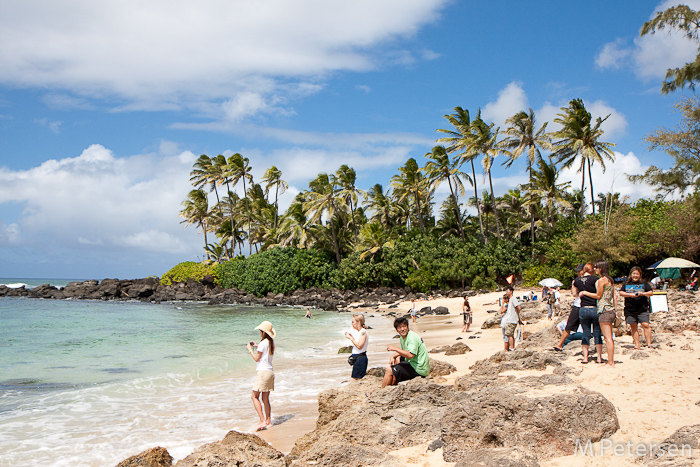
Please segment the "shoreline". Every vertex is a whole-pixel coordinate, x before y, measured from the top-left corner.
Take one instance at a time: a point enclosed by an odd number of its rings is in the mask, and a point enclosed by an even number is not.
[[[615,368],[602,367],[592,363],[585,365],[580,364],[580,342],[576,341],[567,345],[561,355],[565,373],[575,384],[599,392],[615,406],[620,428],[609,437],[591,444],[593,456],[576,454],[541,459],[539,465],[546,467],[585,466],[591,465],[628,466],[638,465],[638,456],[620,455],[609,446],[630,444],[636,446],[659,444],[680,428],[695,424],[700,416],[700,402],[687,395],[694,394],[700,399],[700,361],[694,354],[695,349],[700,349],[700,328],[671,333],[665,316],[658,315],[652,322],[654,348],[633,349],[631,336],[624,335],[616,339]],[[457,371],[433,381],[443,386],[453,387],[458,379],[473,372],[469,366],[504,353],[500,328],[481,329],[481,325],[495,314],[486,311],[497,309],[501,291],[469,297],[474,319],[469,333],[462,333],[461,297],[419,301],[417,306],[446,306],[450,313],[446,315],[419,317],[416,324],[410,324],[411,329],[422,337],[428,350],[462,341],[472,349],[463,355],[446,356],[442,353],[430,353],[431,357],[455,366]],[[455,466],[443,459],[442,449],[429,450],[426,443],[387,452],[404,465]],[[530,316],[542,315],[525,326],[526,335],[546,333],[563,317],[548,322],[543,302],[537,301],[533,311],[529,306]],[[356,308],[352,311],[384,318],[386,325],[391,326],[390,313],[405,314],[410,302],[398,302],[398,307]],[[544,367],[546,369],[513,370],[503,371],[500,376],[508,378],[538,377],[562,374],[561,368]],[[292,437],[275,427],[260,436],[281,452],[287,453]],[[552,352],[548,349],[556,343],[556,338],[524,346],[542,353]],[[376,359],[370,362],[370,368],[388,364],[388,355],[375,347]],[[293,435],[299,439],[314,430],[315,426],[310,421]],[[562,310],[569,310],[571,301],[568,291],[563,291]],[[687,309],[695,313],[699,312],[696,299]],[[694,465],[700,460],[700,449],[696,449]],[[520,295],[531,289],[517,289],[515,295]],[[557,390],[544,389],[552,394]]]

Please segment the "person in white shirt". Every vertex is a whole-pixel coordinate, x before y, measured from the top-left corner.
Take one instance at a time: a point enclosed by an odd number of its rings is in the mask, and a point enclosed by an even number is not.
[[[252,341],[247,344],[247,349],[256,363],[256,376],[251,397],[255,409],[260,419],[260,423],[256,427],[255,431],[265,430],[272,425],[271,416],[271,407],[269,399],[270,391],[274,391],[274,372],[272,364],[272,359],[275,350],[274,339],[276,332],[269,321],[264,321],[254,329],[260,331],[261,340],[257,345]],[[257,352],[253,352],[253,347],[257,347]],[[259,398],[262,393],[262,404]]]
[[[508,303],[503,317],[501,321],[501,327],[504,328],[504,333],[507,340],[507,350],[514,350],[515,344],[515,331],[520,321],[520,303],[513,295],[514,290],[512,286],[507,287],[506,296]]]
[[[353,367],[351,377],[355,380],[360,380],[365,376],[368,364],[368,359],[366,354],[369,342],[369,338],[365,326],[365,319],[363,314],[354,314],[352,318],[352,330],[345,333],[345,337],[351,341],[352,345],[352,351],[350,360]]]

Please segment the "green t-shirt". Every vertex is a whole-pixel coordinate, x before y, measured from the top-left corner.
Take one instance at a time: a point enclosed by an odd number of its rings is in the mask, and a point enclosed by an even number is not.
[[[415,333],[409,330],[405,339],[400,338],[400,346],[402,350],[406,350],[414,355],[414,357],[408,361],[418,374],[422,376],[427,376],[430,372],[430,365],[429,356],[425,345],[420,337]]]

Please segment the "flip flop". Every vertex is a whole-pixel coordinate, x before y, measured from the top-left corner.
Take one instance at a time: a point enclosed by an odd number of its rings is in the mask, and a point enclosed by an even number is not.
[[[582,364],[587,364],[590,362],[586,361],[581,361]]]
[[[563,350],[563,348],[560,348],[555,346],[551,348],[553,349],[552,350],[559,352],[562,352]]]

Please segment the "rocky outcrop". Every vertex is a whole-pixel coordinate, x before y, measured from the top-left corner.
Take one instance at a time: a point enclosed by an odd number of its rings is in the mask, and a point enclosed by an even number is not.
[[[202,446],[193,453],[176,463],[175,467],[223,467],[227,466],[236,467],[286,467],[287,463],[284,454],[276,450],[265,441],[255,435],[230,431],[222,441]]]
[[[165,448],[161,447],[157,447],[145,451],[135,456],[133,456],[123,461],[116,466],[118,467],[171,467],[172,465],[173,459]]]

